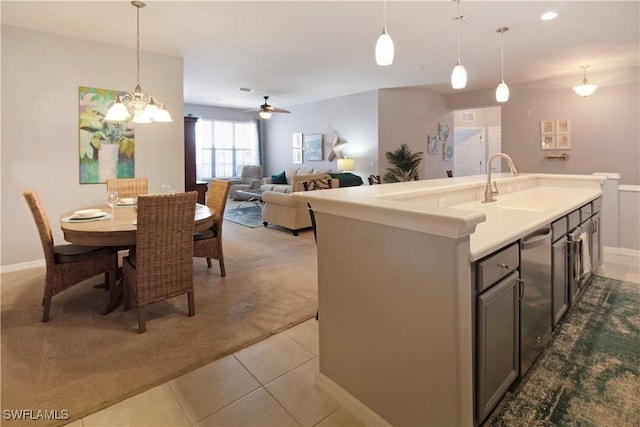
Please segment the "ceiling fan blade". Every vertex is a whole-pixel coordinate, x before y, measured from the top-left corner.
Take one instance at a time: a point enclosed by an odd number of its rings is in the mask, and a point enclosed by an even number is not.
[[[269,110],[270,112],[277,113],[289,113],[291,112],[287,110],[274,107],[270,107]]]

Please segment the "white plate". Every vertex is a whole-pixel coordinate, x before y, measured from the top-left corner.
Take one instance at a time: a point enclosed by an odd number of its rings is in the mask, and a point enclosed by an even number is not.
[[[135,204],[135,199],[133,198],[123,198],[118,200],[117,205],[126,206],[136,205]]]
[[[90,216],[86,215],[82,216],[75,214],[68,219],[72,220],[79,220],[77,221],[83,220],[87,220],[92,219],[101,218],[107,215],[109,213],[98,210],[97,209],[98,212]]]
[[[101,209],[84,209],[80,210],[74,211],[74,217],[83,218],[93,218],[98,216],[102,213]]]

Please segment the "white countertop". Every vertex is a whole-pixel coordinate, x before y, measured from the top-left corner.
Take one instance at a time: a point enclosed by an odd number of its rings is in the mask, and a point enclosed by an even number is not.
[[[601,176],[579,175],[523,174],[515,177],[504,173],[492,175],[500,191],[496,202],[483,204],[486,175],[364,186],[342,188],[319,191],[291,193],[294,197],[310,202],[314,210],[355,219],[453,238],[470,237],[470,261],[474,261],[528,234],[596,198],[602,194],[601,185],[606,178]]]

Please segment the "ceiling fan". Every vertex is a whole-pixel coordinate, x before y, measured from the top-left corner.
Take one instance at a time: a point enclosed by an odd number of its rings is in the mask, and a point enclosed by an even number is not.
[[[258,111],[260,117],[264,119],[268,119],[271,118],[272,113],[290,113],[290,111],[274,107],[268,104],[268,100],[269,96],[264,96],[264,104],[260,105],[260,109]]]

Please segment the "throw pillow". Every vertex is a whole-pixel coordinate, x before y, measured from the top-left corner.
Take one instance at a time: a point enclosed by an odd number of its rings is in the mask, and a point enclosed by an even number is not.
[[[310,191],[324,189],[328,189],[332,188],[332,180],[330,179],[314,179],[307,181],[303,182],[304,187],[305,191]]]
[[[285,171],[284,171],[279,174],[273,175],[271,176],[273,185],[274,184],[287,184],[287,181]]]

